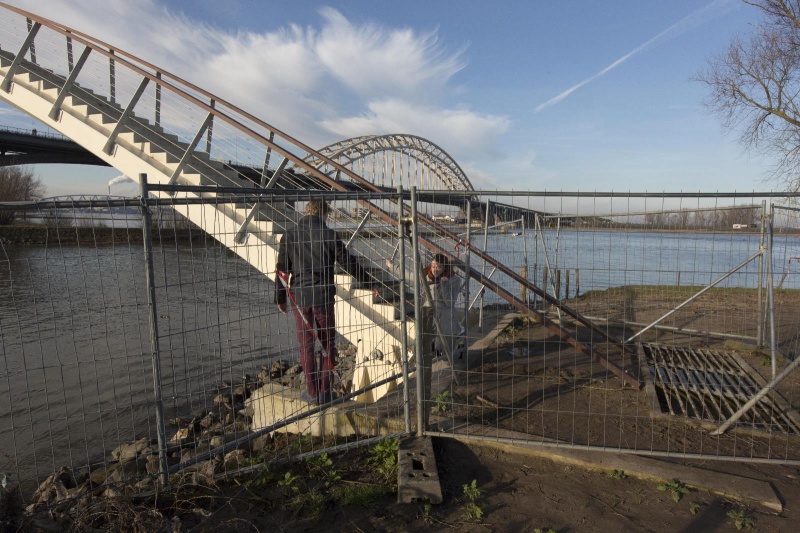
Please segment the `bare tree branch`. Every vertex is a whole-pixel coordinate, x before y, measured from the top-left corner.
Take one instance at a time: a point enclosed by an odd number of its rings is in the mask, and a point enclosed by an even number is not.
[[[712,59],[705,70],[696,76],[697,80],[707,85],[710,91],[705,104],[720,117],[724,128],[730,132],[740,132],[740,141],[745,148],[757,150],[776,159],[777,163],[771,178],[792,192],[800,189],[800,177],[797,172],[800,167],[800,0],[742,0],[747,4],[763,11],[764,19],[748,40],[733,38],[726,52]]]

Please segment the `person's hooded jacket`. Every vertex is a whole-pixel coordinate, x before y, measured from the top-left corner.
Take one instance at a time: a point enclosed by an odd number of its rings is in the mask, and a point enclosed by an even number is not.
[[[326,225],[323,218],[317,215],[305,215],[280,238],[276,270],[291,275],[289,284],[297,305],[301,307],[321,307],[333,303],[336,292],[334,280],[334,269],[337,262],[344,269],[362,283],[369,283],[369,274],[347,250],[344,244],[333,230]],[[286,289],[275,273],[276,292],[275,303],[285,306],[287,299]]]

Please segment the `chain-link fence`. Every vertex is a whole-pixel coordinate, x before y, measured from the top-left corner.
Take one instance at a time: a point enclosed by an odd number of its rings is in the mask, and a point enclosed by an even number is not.
[[[765,195],[607,195],[417,191],[380,194],[211,189],[190,196],[182,187],[152,187],[160,197],[63,199],[2,206],[24,215],[24,223],[0,228],[0,328],[3,356],[0,393],[10,399],[0,418],[3,471],[30,493],[66,466],[93,487],[123,482],[144,491],[172,475],[226,476],[270,462],[372,443],[383,436],[413,433],[651,454],[796,463],[798,376],[792,369],[796,359],[800,240],[793,207],[780,207]],[[328,397],[310,403],[297,330],[307,328],[289,297],[285,315],[276,304],[275,270],[281,236],[294,229],[311,200],[325,200],[332,207],[326,221],[357,262],[335,272],[336,365]],[[229,224],[222,215],[229,205],[256,206],[246,224]],[[317,347],[322,324],[315,323],[310,339],[318,365],[331,351]],[[214,229],[214,238],[176,213],[201,208],[191,219]],[[290,297],[304,288],[297,264],[288,281]],[[416,354],[421,354],[424,379],[417,382]]]

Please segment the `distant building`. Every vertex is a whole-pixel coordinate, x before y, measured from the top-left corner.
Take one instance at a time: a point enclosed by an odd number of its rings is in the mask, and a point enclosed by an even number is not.
[[[448,222],[455,222],[456,220],[454,216],[447,214],[443,214],[439,213],[432,216],[433,221]]]

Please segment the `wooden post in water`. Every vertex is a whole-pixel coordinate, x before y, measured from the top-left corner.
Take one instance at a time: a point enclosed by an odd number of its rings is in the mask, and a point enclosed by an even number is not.
[[[528,302],[528,290],[525,284],[520,283],[520,299],[527,304]],[[520,276],[527,280],[528,272],[527,265],[522,265],[520,269]]]
[[[560,269],[556,269],[555,274],[555,295],[556,299],[560,300],[561,298],[561,271]]]
[[[580,282],[579,269],[575,269],[575,298],[577,299],[580,293],[579,286],[580,286]]]
[[[565,299],[569,299],[570,281],[570,273],[569,269],[565,269]]]
[[[548,272],[547,267],[548,266],[544,265],[542,271],[542,288],[545,294],[548,293]],[[547,301],[546,298],[543,302],[543,309],[547,309]]]

